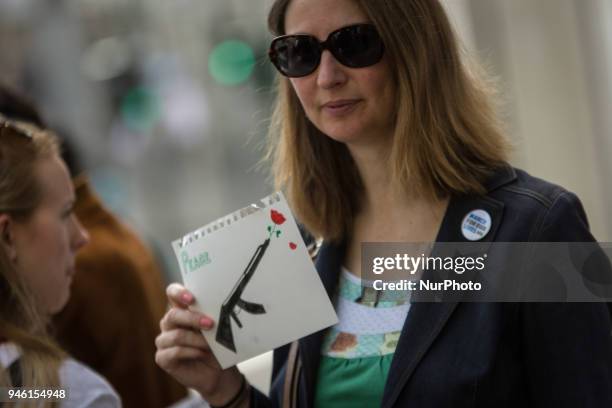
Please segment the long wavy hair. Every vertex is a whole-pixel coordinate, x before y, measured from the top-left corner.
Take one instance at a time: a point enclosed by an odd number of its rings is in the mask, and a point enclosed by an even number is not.
[[[0,250],[0,338],[15,344],[21,351],[20,364],[22,375],[21,381],[24,387],[60,386],[58,368],[66,355],[47,334],[48,319],[35,302],[32,294],[3,246]],[[23,123],[7,122],[0,114],[0,213],[8,214],[14,222],[23,222],[28,220],[40,204],[42,197],[41,187],[37,179],[35,169],[37,164],[42,160],[59,154],[58,142],[55,136],[51,133]],[[0,386],[12,386],[6,370],[0,370]],[[11,123],[6,128],[5,123]],[[45,406],[54,406],[50,403]]]
[[[433,199],[463,194],[483,194],[485,181],[496,168],[505,165],[510,147],[504,135],[493,102],[497,90],[474,63],[469,66],[461,56],[457,39],[446,14],[438,0],[354,0],[377,28],[385,45],[386,56],[396,86],[393,143],[389,160],[389,174],[396,187]],[[309,121],[288,79],[279,75],[277,79],[277,98],[269,132],[267,159],[271,161],[276,188],[284,191],[299,221],[316,237],[340,241],[349,234],[363,197],[364,188],[355,164],[346,146],[324,135]],[[285,35],[285,15],[291,0],[275,0],[267,17],[269,29],[275,35]]]

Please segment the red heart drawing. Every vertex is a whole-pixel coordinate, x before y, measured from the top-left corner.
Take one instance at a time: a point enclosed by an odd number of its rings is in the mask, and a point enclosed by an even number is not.
[[[296,244],[292,242],[291,243],[290,241],[289,246],[292,250],[295,250],[297,248],[297,244]]]

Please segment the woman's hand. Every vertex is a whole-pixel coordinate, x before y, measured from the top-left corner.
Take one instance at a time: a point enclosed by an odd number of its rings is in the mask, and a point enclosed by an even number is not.
[[[211,330],[214,325],[213,320],[208,316],[189,310],[189,306],[194,302],[194,296],[181,285],[175,283],[168,286],[166,291],[171,307],[160,322],[161,333],[156,339],[156,363],[182,384],[199,392],[208,403],[214,405],[223,405],[239,392],[242,380],[241,375],[236,367],[222,370],[200,330]]]

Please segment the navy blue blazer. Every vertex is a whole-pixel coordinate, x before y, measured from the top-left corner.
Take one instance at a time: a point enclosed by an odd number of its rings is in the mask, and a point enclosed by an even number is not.
[[[438,408],[487,407],[612,408],[612,322],[606,303],[447,303],[413,303],[405,322],[391,365],[382,400],[382,407]],[[452,197],[437,237],[437,242],[466,242],[461,231],[462,218],[473,209],[485,209],[492,217],[492,227],[482,241],[515,242],[593,242],[582,205],[576,196],[560,187],[531,176],[522,171],[508,167],[497,172],[486,185],[487,195]],[[298,340],[302,366],[298,396],[300,408],[313,406],[321,346],[325,330]],[[254,389],[251,395],[251,407],[277,407],[281,405],[288,346],[275,350],[270,399]],[[340,267],[344,257],[344,247],[323,244],[315,265],[331,299],[337,284]]]

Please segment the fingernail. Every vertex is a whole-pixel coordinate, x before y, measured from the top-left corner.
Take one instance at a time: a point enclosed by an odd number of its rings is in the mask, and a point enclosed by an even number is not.
[[[202,327],[208,328],[212,327],[213,322],[208,318],[204,317],[202,317],[199,322]]]
[[[190,303],[192,300],[192,296],[188,293],[183,293],[181,297],[184,302],[186,303]]]

